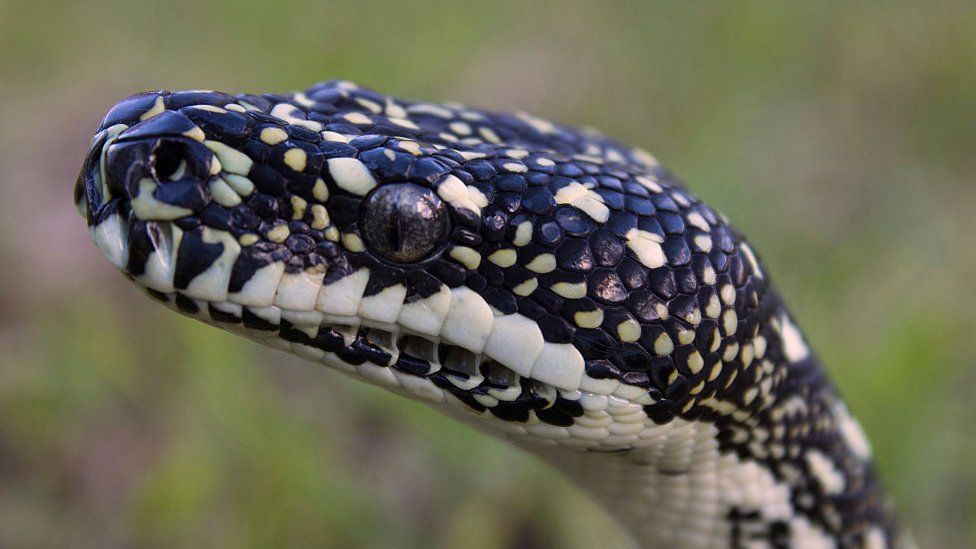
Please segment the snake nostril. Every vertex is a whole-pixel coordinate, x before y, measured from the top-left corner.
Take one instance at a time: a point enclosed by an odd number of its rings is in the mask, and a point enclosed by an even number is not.
[[[150,158],[150,166],[151,172],[157,181],[174,180],[179,178],[186,167],[184,146],[180,141],[170,140],[160,140],[152,152]]]

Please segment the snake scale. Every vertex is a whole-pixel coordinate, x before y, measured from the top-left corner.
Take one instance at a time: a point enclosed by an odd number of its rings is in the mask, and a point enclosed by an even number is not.
[[[872,464],[870,446],[776,293],[756,253],[724,217],[695,197],[651,155],[588,130],[573,129],[524,113],[495,113],[452,104],[404,101],[343,81],[329,81],[293,94],[235,95],[209,91],[153,92],[129,96],[110,110],[98,127],[76,185],[74,199],[100,252],[153,299],[191,317],[308,359],[417,400],[540,456],[588,492],[644,547],[891,547],[909,544],[898,529]]]

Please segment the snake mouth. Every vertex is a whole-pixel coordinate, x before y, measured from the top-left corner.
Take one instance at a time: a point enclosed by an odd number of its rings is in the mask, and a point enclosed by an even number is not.
[[[442,401],[448,393],[473,409],[516,421],[532,410],[546,424],[570,425],[574,416],[556,406],[557,402],[577,400],[584,383],[605,383],[626,388],[612,379],[599,380],[563,374],[561,356],[538,336],[537,360],[524,358],[535,323],[525,318],[518,324],[503,328],[512,318],[481,319],[498,325],[476,338],[464,330],[465,321],[450,321],[444,318],[433,328],[427,320],[436,314],[429,302],[402,303],[399,315],[387,316],[385,322],[373,308],[388,309],[388,295],[363,296],[369,273],[365,268],[326,284],[309,282],[307,272],[287,272],[280,262],[254,268],[244,278],[233,254],[240,251],[230,236],[225,243],[219,231],[187,229],[178,221],[144,221],[124,209],[108,207],[90,229],[94,243],[112,264],[156,300],[201,321],[380,384],[400,389],[419,399]],[[433,297],[452,303],[455,310],[481,300],[468,289],[444,290]],[[312,300],[300,307],[301,295],[307,288],[313,288]],[[328,279],[336,263],[317,276]],[[644,398],[647,394],[637,389],[630,398]],[[476,317],[463,312],[460,317],[472,322]],[[412,323],[406,311],[415,307]],[[490,334],[499,329],[497,343]],[[557,364],[556,369],[538,364]]]
[[[482,296],[467,287],[431,286],[425,293],[408,297],[403,283],[371,291],[370,281],[383,275],[365,266],[354,267],[342,256],[315,269],[293,270],[260,242],[244,246],[230,233],[203,226],[186,224],[183,219],[145,221],[114,199],[100,211],[99,220],[89,228],[94,243],[112,264],[153,296],[208,323],[232,330],[236,324],[249,337],[260,331],[259,341],[302,355],[331,353],[325,362],[357,365],[366,364],[429,380],[438,387],[468,401],[482,399],[478,406],[558,391],[570,393],[581,390],[611,393],[624,386],[608,371],[602,376],[598,359],[586,361],[572,344],[546,342],[537,323],[529,318],[492,309]],[[647,398],[646,391],[636,386],[620,394],[628,400]]]
[[[581,391],[615,395],[625,401],[646,406],[655,403],[645,389],[619,381],[611,369],[599,367],[608,360],[586,360],[572,345],[545,342],[536,321],[491,309],[481,296],[464,286],[452,289],[442,285],[426,297],[405,299],[405,289],[399,285],[375,294],[366,290],[372,277],[369,267],[350,271],[348,264],[338,260],[323,266],[320,272],[288,270],[283,262],[270,257],[253,263],[242,251],[262,244],[242,247],[229,233],[175,221],[144,221],[125,208],[107,207],[90,229],[94,243],[112,264],[158,301],[198,320],[332,367],[423,400],[442,401],[450,394],[469,408],[508,420],[523,421],[531,411],[547,425],[569,426],[575,416],[557,406],[560,401],[577,402]],[[566,403],[568,411],[577,412],[577,407]]]

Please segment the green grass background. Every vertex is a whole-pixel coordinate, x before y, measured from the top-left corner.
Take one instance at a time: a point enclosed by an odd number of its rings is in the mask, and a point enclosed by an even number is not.
[[[316,81],[341,76],[398,96],[532,111],[570,124],[591,125],[650,150],[748,234],[875,445],[878,465],[915,537],[926,547],[970,547],[976,544],[976,404],[976,220],[976,9],[971,2],[471,2],[272,2],[268,0],[142,2],[0,1],[0,547],[309,546],[336,547],[616,547],[623,539],[601,513],[562,479],[529,457],[409,402],[176,316],[141,296],[96,253],[70,203],[70,188],[97,120],[115,101],[135,91],[164,87],[263,92],[302,88]]]

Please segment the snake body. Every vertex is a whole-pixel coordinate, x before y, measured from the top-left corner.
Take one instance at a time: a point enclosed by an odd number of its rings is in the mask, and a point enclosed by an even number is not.
[[[899,545],[900,536],[872,465],[870,446],[791,318],[752,247],[718,213],[695,197],[649,154],[587,130],[576,130],[527,114],[494,113],[458,105],[404,101],[343,81],[330,81],[293,94],[235,95],[207,91],[153,92],[130,96],[110,110],[99,126],[75,188],[75,201],[98,248],[115,266],[156,300],[191,317],[309,359],[422,402],[543,457],[592,495],[641,545],[693,547],[883,547]]]

